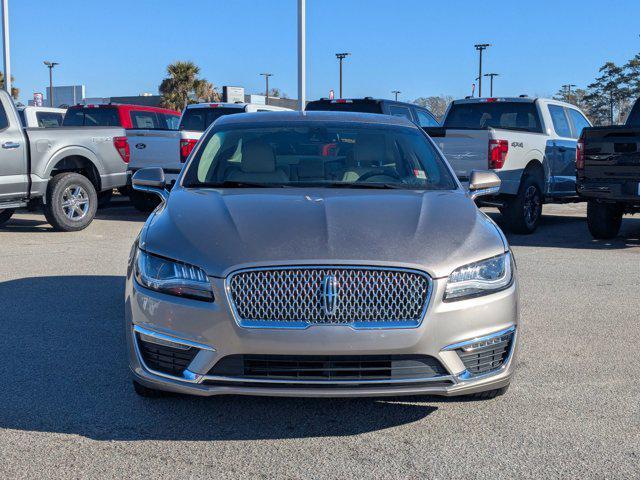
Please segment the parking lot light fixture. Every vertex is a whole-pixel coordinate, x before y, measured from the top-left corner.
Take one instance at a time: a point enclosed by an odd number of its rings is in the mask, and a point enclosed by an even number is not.
[[[490,77],[490,97],[493,97],[493,89],[494,77],[499,76],[499,74],[497,73],[488,73],[484,75],[486,77]]]
[[[273,76],[274,75],[270,73],[260,73],[260,75],[265,77],[266,86],[265,95],[265,104],[269,105],[269,77]]]
[[[479,52],[479,63],[478,96],[480,99],[482,96],[482,67],[483,51],[492,45],[485,42],[485,44],[478,44],[474,45],[475,49]]]
[[[343,53],[336,53],[336,57],[338,58],[339,62],[339,98],[343,98],[343,61],[346,57],[351,55],[351,53],[345,52]]]
[[[398,95],[402,92],[398,90],[395,90],[391,92],[394,94],[395,94],[395,98],[396,102],[398,99]]]
[[[49,69],[49,74],[50,86],[49,84],[50,107],[54,107],[53,81],[52,76],[52,72],[54,67],[60,64],[57,62],[47,61],[43,61],[44,65]]]

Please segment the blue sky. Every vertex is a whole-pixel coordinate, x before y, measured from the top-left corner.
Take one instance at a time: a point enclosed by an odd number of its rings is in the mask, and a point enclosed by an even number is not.
[[[640,1],[634,0],[604,2],[600,0],[527,1],[399,0],[307,0],[308,99],[326,96],[331,88],[338,89],[338,66],[333,53],[346,50],[353,55],[345,61],[344,96],[391,97],[391,90],[401,90],[400,99],[412,100],[420,96],[447,94],[457,97],[466,96],[477,73],[477,54],[472,46],[477,42],[494,44],[485,56],[485,72],[499,72],[495,85],[495,95],[550,95],[566,82],[584,86],[596,76],[598,67],[608,60],[623,63],[640,50],[640,28],[633,28],[633,19],[640,18]],[[249,93],[264,90],[260,72],[272,71],[271,85],[281,88],[292,97],[296,97],[296,0],[55,0],[9,0],[13,74],[24,101],[48,85],[48,72],[41,62],[47,58],[60,62],[53,79],[57,85],[85,84],[87,96],[135,95],[144,92],[156,92],[168,62],[191,59],[201,67],[203,76],[216,85],[243,85]]]

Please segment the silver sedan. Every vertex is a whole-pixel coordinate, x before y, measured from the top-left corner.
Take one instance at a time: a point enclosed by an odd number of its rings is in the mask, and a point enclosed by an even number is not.
[[[127,341],[135,390],[144,397],[167,391],[200,395],[235,394],[287,396],[475,395],[486,399],[505,393],[513,374],[518,320],[516,266],[503,232],[473,203],[476,196],[496,193],[500,182],[492,172],[473,172],[468,189],[463,189],[440,152],[421,129],[404,119],[381,115],[320,112],[250,113],[223,117],[208,129],[190,156],[170,194],[166,191],[162,169],[142,169],[133,176],[133,188],[160,195],[164,202],[150,215],[132,249],[125,291]]]

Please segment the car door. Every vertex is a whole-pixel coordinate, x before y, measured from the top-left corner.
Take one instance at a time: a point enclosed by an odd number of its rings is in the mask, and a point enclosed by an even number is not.
[[[550,169],[549,190],[551,194],[566,195],[571,195],[575,194],[575,184],[576,176],[575,161],[576,141],[565,106],[549,104],[548,109],[552,122],[556,137],[550,141],[547,150],[547,156],[550,161],[549,164]]]
[[[22,199],[26,197],[28,192],[27,149],[25,144],[25,137],[20,121],[13,111],[10,98],[2,94],[0,105],[0,202]]]

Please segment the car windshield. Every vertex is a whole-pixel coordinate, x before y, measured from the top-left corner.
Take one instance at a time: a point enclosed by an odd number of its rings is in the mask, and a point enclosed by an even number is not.
[[[389,188],[455,190],[457,185],[443,159],[424,134],[419,129],[397,126],[383,126],[348,123],[310,123],[294,125],[232,126],[211,130],[202,142],[186,170],[182,185],[189,187],[279,187],[312,186],[342,188]]]

